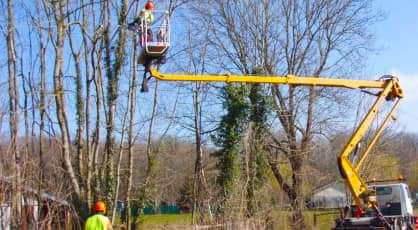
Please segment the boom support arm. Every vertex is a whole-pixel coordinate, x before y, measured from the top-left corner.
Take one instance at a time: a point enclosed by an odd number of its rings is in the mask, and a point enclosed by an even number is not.
[[[375,205],[368,198],[370,195],[365,182],[361,177],[359,173],[362,164],[385,127],[391,118],[394,119],[393,115],[398,105],[399,100],[403,97],[403,92],[397,78],[389,76],[382,79],[373,81],[367,80],[355,80],[341,79],[321,78],[305,76],[303,77],[291,75],[282,76],[242,75],[218,75],[204,74],[200,75],[184,74],[163,74],[154,69],[150,69],[151,76],[159,80],[168,81],[189,81],[237,83],[243,83],[256,84],[260,83],[275,84],[281,84],[295,86],[314,86],[359,89],[381,89],[374,104],[357,128],[341,152],[338,158],[338,164],[340,172],[351,192],[354,198],[357,207],[362,208],[362,200],[369,206]],[[368,131],[385,101],[394,101],[391,109],[373,137],[369,145],[365,149],[360,158],[357,162],[352,162],[349,157],[354,153],[356,148]]]
[[[259,83],[274,84],[280,84],[298,86],[312,86],[335,87],[358,89],[373,89],[371,88],[380,89],[386,87],[385,81],[352,80],[340,79],[322,78],[303,76],[288,75],[284,76],[272,75],[265,76],[255,75],[233,75],[227,74],[223,75],[203,74],[199,75],[183,74],[163,74],[154,69],[150,69],[151,76],[152,76],[159,80],[168,81],[200,81],[205,82],[246,83],[255,84]]]
[[[351,137],[343,149],[338,158],[338,164],[341,175],[346,182],[354,199],[357,207],[362,208],[363,205],[361,201],[363,200],[366,205],[370,207],[374,206],[376,201],[369,199],[370,193],[364,180],[360,176],[359,171],[365,159],[369,154],[371,149],[376,143],[383,130],[388,123],[390,119],[394,119],[394,113],[399,104],[399,100],[403,97],[403,93],[398,81],[396,78],[390,78],[384,81],[385,83],[376,100]],[[356,148],[370,128],[378,113],[381,107],[385,101],[394,101],[390,110],[372,137],[371,142],[360,155],[360,159],[356,162],[350,161],[350,156],[354,153]]]

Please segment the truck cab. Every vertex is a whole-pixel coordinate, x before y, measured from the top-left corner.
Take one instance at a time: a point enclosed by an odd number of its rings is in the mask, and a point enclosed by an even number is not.
[[[417,224],[417,220],[413,212],[412,200],[409,189],[407,184],[403,183],[392,183],[386,184],[369,184],[368,189],[376,192],[376,196],[378,211],[371,209],[366,211],[363,217],[353,217],[357,206],[352,206],[351,213],[351,217],[348,217],[336,220],[336,225],[335,230],[349,229],[354,230],[379,229],[384,230],[388,229],[393,230],[413,230],[418,229],[416,225]]]
[[[368,189],[376,191],[376,196],[378,205],[380,210],[383,215],[388,217],[393,216],[413,216],[413,211],[412,200],[409,189],[407,184],[403,183],[394,183],[392,184],[382,184],[370,185]]]

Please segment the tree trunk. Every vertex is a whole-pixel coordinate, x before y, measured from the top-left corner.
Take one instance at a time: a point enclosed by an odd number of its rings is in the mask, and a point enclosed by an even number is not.
[[[111,188],[114,188],[113,162],[115,138],[114,137],[115,113],[118,94],[118,86],[119,76],[122,68],[125,55],[126,33],[126,29],[120,29],[114,64],[111,63],[110,22],[110,13],[108,13],[105,23],[106,31],[104,38],[106,55],[106,65],[108,82],[107,91],[107,105],[106,136],[106,158],[105,163],[106,169],[105,173],[104,190],[108,199],[109,203],[113,200],[111,198],[114,192]],[[126,24],[128,1],[126,0],[121,0],[121,8],[118,20],[120,28]],[[109,10],[109,6],[107,5],[106,10]]]
[[[134,145],[135,141],[133,132],[134,130],[134,122],[136,110],[136,101],[137,81],[136,77],[137,55],[136,56],[137,49],[136,36],[133,36],[133,51],[131,63],[131,76],[130,80],[129,103],[129,115],[128,138],[128,175],[126,197],[126,205],[127,209],[126,214],[126,225],[129,230],[131,230],[131,223],[136,221],[132,219],[132,215],[131,211],[132,205],[131,198],[133,182],[133,157]]]
[[[208,213],[211,220],[211,214],[210,207],[206,207],[206,202],[209,206],[209,203],[204,200],[209,199],[208,192],[203,164],[202,134],[201,117],[202,116],[201,109],[201,83],[196,83],[196,85],[193,94],[194,116],[195,147],[196,156],[195,163],[194,175],[193,192],[193,207],[192,220],[194,224],[203,224],[205,219],[205,214]]]
[[[44,168],[45,170],[44,163],[44,132],[45,126],[46,104],[46,49],[44,44],[43,39],[42,31],[38,30],[39,41],[40,61],[40,78],[39,101],[39,117],[40,121],[39,128],[39,138],[38,142],[39,148],[39,163],[38,186],[38,192],[40,195],[43,188],[44,178]],[[38,202],[41,204],[42,200],[41,196],[38,196]],[[42,209],[38,209],[38,216],[41,216]]]
[[[21,188],[22,184],[21,171],[21,154],[18,148],[17,139],[19,123],[18,107],[18,93],[16,73],[16,56],[14,35],[15,31],[14,24],[14,11],[13,0],[7,0],[7,34],[8,78],[9,109],[9,118],[10,140],[10,151],[13,157],[13,162],[12,201],[12,211],[11,228],[15,228],[18,229],[21,223],[22,209],[21,200],[22,202]]]
[[[63,67],[63,52],[65,36],[65,11],[64,13],[65,4],[63,0],[58,1],[60,2],[54,2],[55,13],[56,23],[56,28],[55,53],[56,55],[54,64],[53,79],[54,90],[56,107],[56,112],[57,118],[61,132],[61,148],[63,155],[64,167],[70,179],[71,184],[74,192],[77,197],[80,197],[80,189],[79,184],[72,165],[70,153],[71,153],[70,146],[70,135],[69,133],[67,117],[65,109],[64,90],[62,77],[63,77],[62,69]]]
[[[106,130],[105,153],[104,166],[102,169],[102,180],[101,187],[102,195],[106,200],[109,206],[111,199],[113,184],[113,166],[114,144],[113,132],[114,130],[114,110],[116,105],[117,93],[117,80],[114,75],[112,71],[112,62],[111,58],[112,56],[111,43],[110,32],[111,34],[110,13],[110,3],[107,1],[102,3],[103,5],[102,11],[103,15],[103,24],[105,28],[103,36],[103,41],[105,53],[105,62],[106,76],[108,80],[107,91],[107,101],[105,106],[107,106],[107,110],[105,114],[106,120]]]
[[[21,154],[21,164],[24,165],[27,159],[25,158],[28,156],[29,146],[30,146],[29,141],[29,135],[30,131],[29,126],[29,110],[30,112],[29,105],[29,98],[28,98],[30,94],[30,85],[28,90],[27,82],[28,83],[30,84],[30,73],[26,76],[22,74],[22,79],[21,84],[22,82],[23,102],[23,107],[24,127],[25,134],[24,137],[24,146],[23,150]],[[22,56],[20,60],[21,66],[20,72],[23,73],[24,72],[23,65],[23,63]],[[25,178],[25,170],[23,167],[21,174],[22,174],[22,178]]]
[[[91,198],[96,199],[101,198],[100,188],[101,184],[101,176],[103,172],[103,167],[100,167],[99,162],[100,140],[101,136],[100,129],[100,125],[102,121],[102,116],[101,109],[104,101],[103,96],[103,80],[100,61],[102,57],[102,51],[103,50],[99,49],[96,54],[96,45],[94,44],[91,52],[92,74],[93,74],[92,79],[94,83],[94,88],[96,96],[95,99],[95,119],[94,130],[92,134],[92,148],[91,146],[92,155],[90,163],[92,165],[91,170],[90,176],[93,177],[89,181],[93,184],[91,187],[92,194]],[[97,63],[96,61],[95,56],[97,53]]]
[[[291,213],[291,226],[292,230],[302,230],[306,229],[303,213],[305,205],[305,199],[304,201],[305,194],[303,194],[303,181],[304,177],[303,172],[304,157],[302,153],[299,156],[291,157],[292,173],[293,182],[292,186],[294,193],[288,198],[290,199],[292,212]]]
[[[112,215],[111,222],[113,223],[115,222],[117,206],[117,202],[119,197],[119,190],[121,182],[121,164],[124,151],[125,132],[126,128],[126,121],[128,116],[128,112],[127,110],[124,114],[122,122],[122,128],[119,146],[118,159],[117,157],[116,168],[116,173],[114,193],[113,202]],[[130,98],[128,98],[128,103],[129,105]]]
[[[141,218],[141,214],[142,210],[145,206],[147,199],[150,194],[149,194],[153,188],[154,184],[153,178],[155,178],[157,171],[158,154],[158,150],[152,146],[152,132],[156,118],[157,107],[158,103],[158,87],[159,85],[157,81],[155,86],[153,104],[150,121],[148,129],[146,150],[147,160],[147,166],[146,173],[143,185],[140,189],[137,214],[135,213],[136,220],[132,221],[132,229],[136,229],[137,225],[137,221]]]
[[[84,144],[83,135],[85,123],[84,106],[85,108],[84,102],[83,91],[82,78],[80,58],[80,51],[76,51],[75,45],[73,39],[71,28],[68,28],[68,34],[69,44],[74,63],[75,73],[75,78],[76,98],[75,102],[76,114],[77,125],[76,134],[76,144],[78,176],[82,191],[80,191],[83,196],[85,194],[84,187],[85,170],[84,166],[85,162],[84,155]]]
[[[90,52],[94,54],[94,49],[91,47],[92,51],[89,51],[87,32],[88,34],[88,18],[90,15],[86,13],[87,7],[82,7],[82,19],[83,41],[83,50],[85,74],[85,98],[84,115],[85,143],[85,154],[87,162],[85,164],[87,167],[85,171],[85,200],[87,204],[87,207],[92,207],[93,202],[92,193],[92,189],[91,185],[92,181],[93,166],[92,155],[92,149],[90,146],[90,102],[91,84],[94,79],[90,79]],[[91,40],[91,45],[93,48],[96,44],[96,39]],[[95,18],[93,14],[93,24],[93,28],[95,28]],[[84,0],[81,0],[81,4],[84,5]],[[96,34],[92,35],[96,37]],[[95,72],[95,69],[91,70]]]

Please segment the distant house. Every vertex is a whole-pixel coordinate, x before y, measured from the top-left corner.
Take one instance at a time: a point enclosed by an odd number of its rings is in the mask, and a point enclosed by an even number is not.
[[[22,193],[22,212],[20,229],[24,230],[28,229],[44,229],[48,230],[53,229],[74,229],[78,220],[73,209],[71,208],[70,204],[66,201],[55,197],[50,194],[43,192],[40,196],[38,190],[28,187],[24,187]],[[10,225],[12,220],[11,207],[11,200],[12,196],[11,191],[11,182],[10,178],[4,177],[0,177],[0,229],[5,230],[11,229]]]
[[[347,200],[345,184],[341,182],[336,181],[326,185],[316,188],[313,192],[308,203],[308,208],[338,208],[343,207],[347,204]]]

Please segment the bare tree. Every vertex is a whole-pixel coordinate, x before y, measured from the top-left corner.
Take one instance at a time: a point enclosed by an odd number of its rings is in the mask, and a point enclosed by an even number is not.
[[[113,170],[114,172],[113,161],[115,140],[114,135],[115,112],[118,95],[119,79],[125,56],[126,34],[126,30],[122,27],[126,25],[128,4],[128,0],[120,0],[120,9],[118,17],[119,35],[117,42],[113,63],[112,62],[112,57],[111,30],[111,19],[109,2],[104,2],[104,20],[105,32],[104,37],[105,55],[105,60],[106,76],[108,80],[107,91],[106,136],[106,147],[105,174],[104,189],[109,197],[107,197],[110,204],[111,202],[113,184]]]
[[[44,174],[45,167],[44,160],[45,155],[44,144],[45,140],[44,139],[45,120],[47,103],[46,102],[46,45],[44,39],[43,32],[38,26],[37,30],[39,45],[40,67],[39,65],[40,70],[39,89],[39,100],[38,104],[39,112],[39,130],[38,139],[39,137],[38,144],[39,152],[38,158],[39,162],[38,189],[39,194],[43,190]],[[41,202],[41,198],[39,197],[37,202]],[[40,214],[40,209],[38,214]]]
[[[84,113],[85,109],[83,91],[83,77],[81,68],[81,55],[82,47],[77,48],[74,39],[74,35],[73,28],[70,26],[67,30],[70,48],[74,63],[75,73],[76,98],[75,103],[77,121],[76,140],[77,163],[78,173],[77,173],[79,178],[84,178],[85,172],[84,163],[85,159],[83,134],[85,125],[85,117]],[[67,15],[71,14],[68,7],[67,9]],[[67,17],[68,24],[70,24],[70,17]],[[83,39],[83,44],[85,47],[84,40]],[[78,180],[81,181],[81,179]],[[80,187],[83,188],[83,186]]]
[[[102,51],[100,50],[95,51],[96,44],[95,44],[92,51],[91,56],[92,56],[91,60],[93,68],[93,74],[92,79],[94,80],[94,84],[96,96],[95,101],[95,121],[94,130],[92,134],[92,158],[90,162],[92,171],[91,170],[88,176],[93,178],[94,182],[93,183],[92,193],[94,193],[97,200],[99,194],[98,194],[100,186],[100,180],[101,170],[99,166],[99,152],[101,148],[100,143],[101,131],[100,133],[102,118],[101,108],[104,100],[103,97],[104,93],[103,92],[103,78],[100,61],[96,63],[96,61],[101,59],[102,55]],[[98,55],[96,60],[95,55]]]
[[[131,64],[129,85],[128,108],[129,118],[127,142],[128,154],[128,174],[126,197],[126,209],[127,207],[126,216],[126,220],[125,220],[127,228],[129,230],[131,229],[131,223],[136,221],[132,219],[132,215],[131,211],[132,206],[131,197],[132,199],[133,176],[133,167],[134,163],[133,160],[135,137],[134,133],[135,127],[135,123],[136,103],[137,93],[136,95],[137,87],[137,77],[136,73],[137,59],[137,54],[136,56],[137,48],[136,37],[134,34],[132,41],[133,51],[132,55]]]
[[[80,127],[80,130],[85,129],[85,156],[86,156],[84,164],[86,166],[85,175],[85,194],[87,206],[91,208],[92,202],[93,203],[91,183],[92,183],[92,175],[94,171],[93,166],[92,151],[90,139],[90,114],[91,110],[90,107],[91,87],[92,81],[90,72],[95,70],[90,65],[91,58],[90,57],[91,50],[93,50],[92,46],[94,46],[96,41],[94,38],[91,41],[89,38],[89,19],[88,15],[90,15],[89,12],[91,12],[92,16],[90,21],[93,29],[96,23],[95,18],[95,13],[92,9],[93,5],[89,7],[83,7],[81,10],[81,14],[82,20],[81,27],[83,39],[83,53],[85,73],[85,107],[79,106],[85,110],[79,114],[84,114],[84,119],[83,117],[85,127],[83,128]],[[85,5],[84,0],[81,0],[81,5]],[[96,37],[96,34],[92,35]],[[80,147],[82,146],[79,142]],[[95,33],[96,31],[92,31]]]
[[[130,118],[128,117],[129,113],[128,111],[129,107],[127,106],[125,111],[122,112],[123,116],[122,115],[122,120],[120,136],[119,150],[116,161],[116,165],[115,172],[116,172],[115,183],[113,198],[112,218],[111,221],[114,222],[116,218],[117,204],[118,199],[119,197],[121,181],[122,180],[121,175],[121,167],[123,155],[124,151],[125,151],[124,146],[126,130],[128,129],[126,126],[127,120]],[[129,98],[130,92],[128,92],[127,104],[129,105],[131,99]]]
[[[212,216],[210,202],[210,192],[207,184],[203,159],[204,152],[203,147],[203,135],[204,131],[202,125],[202,120],[203,114],[202,109],[203,105],[202,100],[207,94],[208,85],[200,82],[193,85],[192,91],[193,119],[193,123],[191,128],[194,132],[195,146],[195,153],[196,155],[194,167],[193,198],[192,222],[198,224],[203,224],[208,214],[209,221],[212,221]],[[189,72],[198,73],[203,73],[206,67],[205,63],[207,48],[208,44],[203,45],[198,48],[199,52],[195,52],[193,44],[196,44],[196,38],[189,29],[188,34],[187,56],[189,60],[188,65],[190,67]]]
[[[14,9],[13,0],[7,0],[7,41],[8,73],[9,111],[9,120],[10,136],[11,140],[10,145],[10,150],[14,159],[13,160],[13,184],[12,211],[13,215],[12,224],[12,228],[19,228],[20,224],[20,220],[22,213],[22,199],[21,188],[22,184],[21,175],[21,154],[19,149],[17,140],[18,136],[19,118],[18,111],[19,105],[17,80],[16,71],[16,55],[14,33],[15,35],[14,14]]]
[[[71,159],[71,145],[68,121],[64,96],[63,73],[63,62],[65,34],[65,31],[67,27],[65,20],[66,12],[65,13],[66,1],[61,0],[59,1],[53,1],[51,4],[52,17],[55,23],[55,38],[50,38],[54,45],[55,55],[53,77],[56,110],[56,114],[61,133],[60,137],[61,137],[62,150],[64,167],[70,179],[73,191],[76,197],[80,197],[81,194],[79,182],[74,171]]]
[[[96,26],[95,20],[92,25],[95,30],[91,42],[91,48],[89,52],[91,69],[91,78],[86,81],[86,93],[87,97],[86,104],[89,105],[91,95],[95,95],[94,110],[95,108],[94,115],[95,115],[94,126],[90,136],[90,106],[86,106],[86,140],[89,144],[86,148],[88,155],[88,166],[86,187],[87,193],[88,205],[92,205],[93,198],[97,199],[99,194],[100,178],[99,161],[100,141],[101,135],[100,131],[102,119],[101,112],[104,99],[103,98],[103,84],[102,67],[101,62],[103,51],[100,47],[100,41],[104,32],[100,30],[101,26]],[[91,92],[92,83],[95,89]],[[94,15],[94,10],[92,9]]]
[[[286,74],[319,76],[324,74],[347,73],[353,65],[359,66],[358,58],[368,50],[370,38],[369,25],[376,21],[377,16],[371,9],[371,1],[354,1],[350,0],[340,1],[252,1],[245,0],[239,1],[214,0],[201,3],[194,8],[197,14],[201,16],[200,22],[211,26],[211,34],[210,41],[213,46],[212,52],[220,57],[213,63],[222,69],[247,74],[255,67],[261,67],[266,74]],[[304,196],[302,187],[305,181],[303,171],[307,157],[311,150],[312,141],[315,133],[320,132],[320,125],[333,115],[327,117],[321,109],[325,108],[324,96],[329,92],[323,90],[305,89],[276,85],[271,88],[275,111],[283,137],[274,139],[274,145],[281,152],[282,158],[290,163],[292,174],[291,180],[287,181],[282,174],[275,158],[271,157],[269,162],[276,179],[286,194],[292,208],[291,217],[292,229],[306,229],[302,212],[304,208]]]

